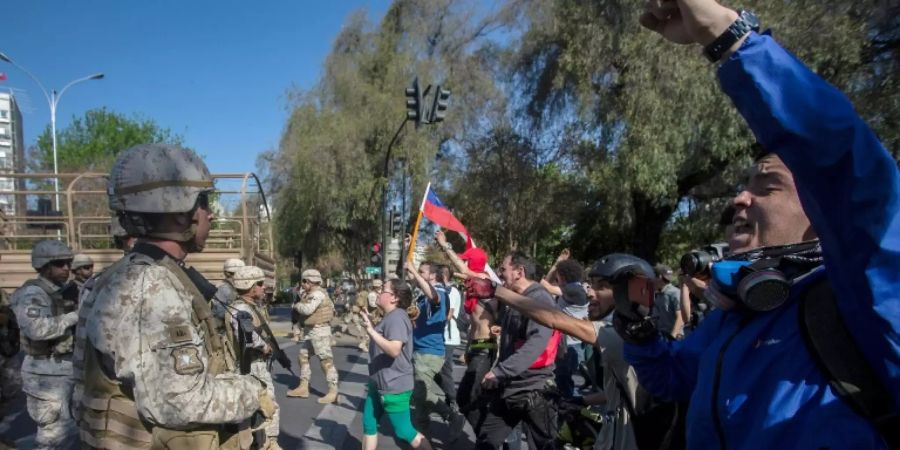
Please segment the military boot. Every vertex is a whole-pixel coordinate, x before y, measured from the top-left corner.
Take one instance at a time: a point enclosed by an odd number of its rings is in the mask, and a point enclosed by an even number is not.
[[[304,379],[300,381],[299,386],[287,392],[286,394],[288,397],[292,397],[309,398],[309,380]]]
[[[319,404],[324,404],[335,403],[337,399],[338,392],[337,391],[337,384],[329,384],[329,389],[326,395],[317,400]]]

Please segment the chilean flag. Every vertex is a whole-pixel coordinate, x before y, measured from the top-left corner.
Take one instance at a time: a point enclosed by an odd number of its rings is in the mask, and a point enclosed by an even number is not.
[[[429,184],[426,194],[422,209],[423,215],[432,222],[442,227],[462,234],[468,238],[469,235],[465,227],[440,200]]]

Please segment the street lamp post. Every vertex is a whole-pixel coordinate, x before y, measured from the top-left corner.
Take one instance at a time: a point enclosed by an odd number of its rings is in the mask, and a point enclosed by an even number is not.
[[[0,60],[8,63],[21,70],[33,80],[39,87],[45,96],[50,110],[51,118],[51,132],[53,159],[54,187],[55,197],[55,204],[57,211],[61,210],[60,206],[59,191],[58,164],[57,146],[56,125],[56,117],[57,107],[60,100],[65,91],[72,86],[81,82],[92,80],[98,80],[104,78],[104,73],[98,73],[80,78],[69,82],[58,92],[55,89],[49,92],[47,90],[37,77],[25,68],[15,62],[5,54],[0,51]]]

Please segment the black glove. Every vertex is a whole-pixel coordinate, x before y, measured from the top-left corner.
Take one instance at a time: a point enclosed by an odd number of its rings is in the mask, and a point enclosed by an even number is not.
[[[659,335],[654,320],[648,316],[638,319],[633,319],[616,311],[613,317],[613,324],[614,328],[621,338],[627,343],[640,345],[654,341]]]

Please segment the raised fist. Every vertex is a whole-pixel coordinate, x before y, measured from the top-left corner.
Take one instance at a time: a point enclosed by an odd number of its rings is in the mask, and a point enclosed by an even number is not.
[[[737,12],[719,4],[716,0],[646,0],[644,7],[644,12],[640,18],[641,25],[660,34],[669,41],[681,44],[699,44],[704,46],[711,43],[731,25],[738,17]]]
[[[474,278],[468,278],[465,282],[467,297],[472,297],[480,299],[486,299],[493,298],[495,293],[495,289],[490,279]]]

